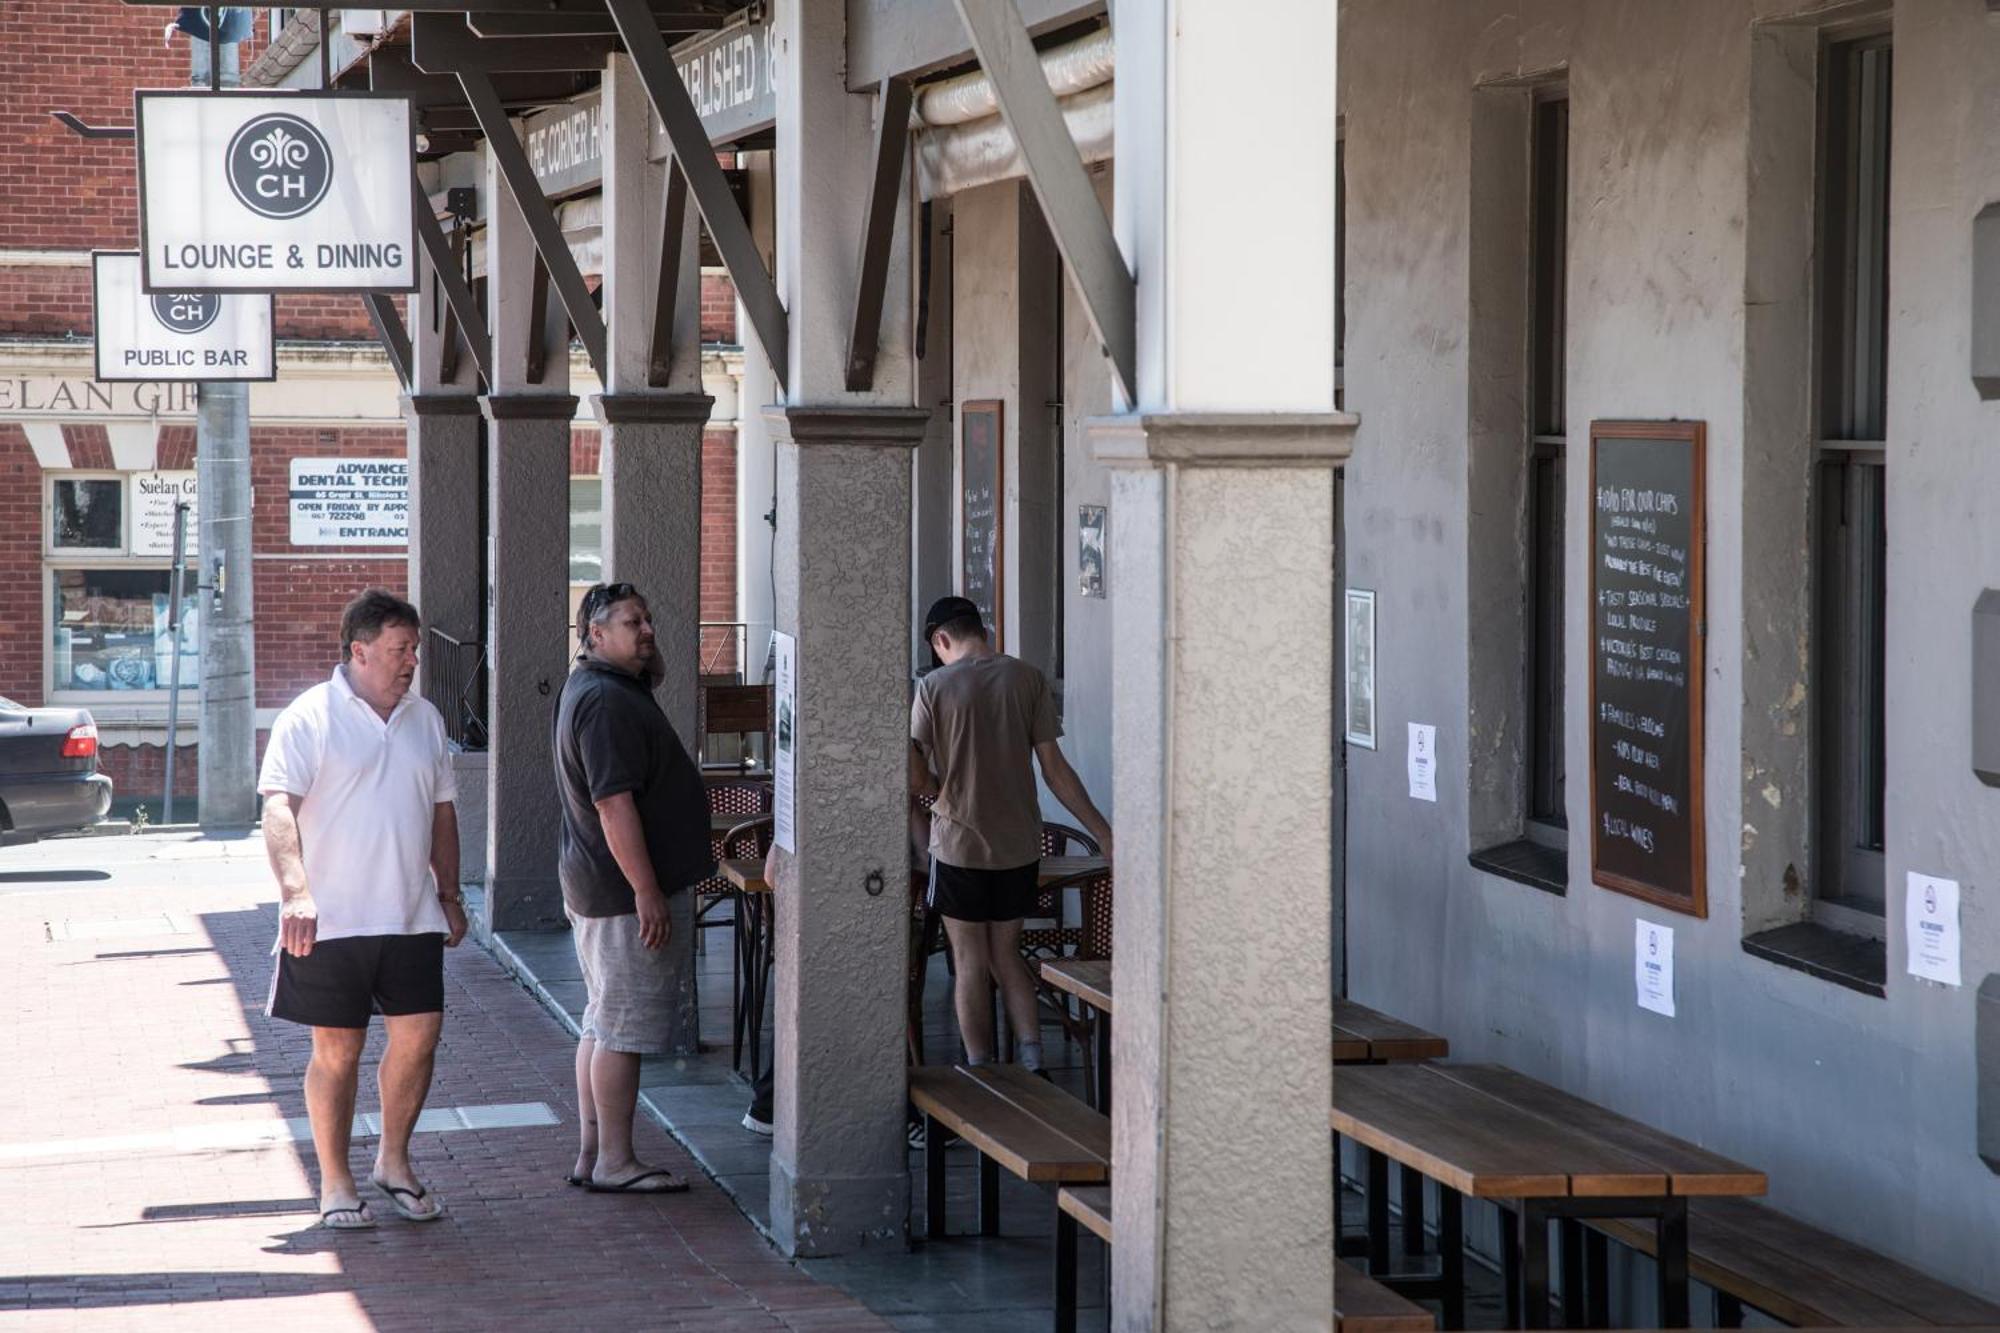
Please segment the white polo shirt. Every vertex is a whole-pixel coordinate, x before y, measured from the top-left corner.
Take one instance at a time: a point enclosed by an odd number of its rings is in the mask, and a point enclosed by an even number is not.
[[[434,706],[411,691],[401,699],[386,722],[352,688],[341,665],[327,682],[310,688],[281,712],[271,731],[258,785],[261,794],[288,793],[295,797],[307,884],[318,910],[317,940],[356,936],[443,933],[448,931],[429,866],[434,805],[456,800],[455,778],[441,716]]]

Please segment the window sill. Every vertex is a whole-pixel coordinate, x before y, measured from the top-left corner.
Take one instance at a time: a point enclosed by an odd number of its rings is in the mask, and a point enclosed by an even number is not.
[[[1745,938],[1741,943],[1745,953],[1879,999],[1886,997],[1886,946],[1883,941],[1836,930],[1818,922],[1807,921],[1775,928]]]
[[[1468,859],[1473,868],[1559,896],[1566,896],[1568,872],[1566,851],[1548,847],[1525,838],[1471,853]]]

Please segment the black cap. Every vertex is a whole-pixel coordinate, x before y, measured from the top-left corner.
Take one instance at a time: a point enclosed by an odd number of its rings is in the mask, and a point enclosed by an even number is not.
[[[983,621],[978,606],[967,598],[953,595],[940,598],[931,606],[925,618],[924,635],[927,646],[939,627],[967,617]],[[942,662],[933,647],[931,651],[931,663],[933,667],[941,666]]]

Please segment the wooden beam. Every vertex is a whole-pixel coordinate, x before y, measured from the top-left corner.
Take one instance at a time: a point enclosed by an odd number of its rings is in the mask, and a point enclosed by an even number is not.
[[[619,49],[615,36],[483,38],[473,32],[462,14],[421,13],[411,16],[411,59],[424,73],[469,74],[601,71],[609,55]]]
[[[525,381],[532,385],[542,385],[544,377],[549,349],[546,330],[548,322],[547,313],[549,282],[549,271],[538,254],[532,275],[529,321],[531,335],[526,347]]]
[[[616,27],[608,15],[601,12],[586,14],[532,14],[486,11],[482,9],[467,13],[467,22],[472,31],[483,37],[616,36]],[[724,15],[693,11],[665,13],[655,9],[656,25],[676,39],[720,28],[726,20]]]
[[[483,73],[460,71],[458,76],[497,166],[526,223],[542,261],[555,284],[572,326],[577,330],[601,383],[605,381],[606,328],[563,235],[554,211],[537,182],[524,147],[496,97],[490,79]]]
[[[1136,403],[1136,293],[1134,281],[1066,125],[1014,0],[954,0],[982,67],[994,87],[1003,117],[1019,146],[1029,180],[1059,250],[1082,295],[1085,312],[1118,377],[1128,403]]]
[[[404,391],[409,392],[413,386],[412,346],[409,336],[389,294],[370,291],[361,295],[379,341],[392,366]]]
[[[850,393],[872,390],[880,336],[880,327],[894,232],[902,203],[901,182],[909,135],[909,118],[913,93],[909,80],[891,76],[883,81],[878,100],[878,122],[873,175],[864,221],[858,285],[846,365],[845,386]]]
[[[673,327],[687,222],[688,191],[685,177],[676,162],[670,158],[666,165],[665,195],[658,267],[657,287],[649,350],[648,385],[654,388],[668,387],[671,376]]]
[[[788,318],[773,281],[756,248],[748,226],[717,163],[715,153],[666,46],[648,12],[645,0],[605,0],[648,96],[666,128],[675,160],[685,175],[692,197],[724,262],[781,390],[788,382]]]
[[[463,277],[456,248],[447,241],[419,180],[416,184],[414,210],[418,237],[436,273],[447,302],[479,372],[489,386],[495,382],[491,360],[490,338],[473,293]]]

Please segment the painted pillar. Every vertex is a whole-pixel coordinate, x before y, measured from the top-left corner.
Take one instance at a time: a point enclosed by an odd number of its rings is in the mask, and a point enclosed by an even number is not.
[[[603,152],[603,308],[607,326],[607,389],[592,404],[600,425],[606,579],[633,582],[647,598],[666,674],[656,694],[690,754],[695,753],[700,630],[701,439],[713,403],[700,387],[698,217],[690,200],[677,239],[678,259],[667,375],[653,375],[652,350],[663,241],[665,169],[648,158],[651,105],[628,57],[614,56],[607,64],[602,90]],[[670,1051],[693,1056],[699,1049],[692,896],[668,891],[677,995]]]
[[[491,931],[553,929],[563,921],[556,863],[559,818],[551,746],[553,715],[576,636],[568,622],[568,491],[570,432],[577,401],[568,391],[567,314],[551,289],[542,321],[533,320],[534,245],[518,206],[488,154],[483,196],[487,213],[487,306],[492,335],[493,382],[483,404],[489,427],[489,616],[490,708],[487,917]],[[539,383],[529,382],[529,354],[537,339],[546,351]]]
[[[780,862],[776,887],[775,1140],[771,1161],[771,1233],[787,1254],[822,1255],[905,1243],[909,1192],[905,1125],[904,977],[909,919],[906,795],[910,672],[908,634],[911,455],[929,415],[912,405],[907,310],[907,219],[899,220],[874,389],[857,395],[845,391],[845,367],[873,142],[873,98],[849,94],[844,85],[844,12],[839,5],[789,5],[778,8],[779,46],[790,62],[780,75],[776,152],[778,287],[789,314],[787,401],[765,414],[777,446],[776,622],[798,645],[796,854]]]
[[[446,346],[446,305],[427,254],[420,254],[420,290],[409,299],[414,385],[401,403],[408,430],[410,525],[410,594],[428,626],[467,644],[480,638],[479,508],[466,500],[477,491],[480,405],[477,392],[477,370],[467,346],[454,334],[455,347]],[[437,666],[428,643],[420,670],[427,673]]]
[[[1138,404],[1092,426],[1093,449],[1112,474],[1113,726],[1118,892],[1114,1130],[1113,1329],[1328,1328],[1335,1209],[1330,1144],[1330,849],[1333,777],[1333,469],[1345,453],[1352,420],[1333,414],[1335,7],[1320,0],[1275,0],[1269,28],[1246,28],[1227,6],[1178,5],[1119,14],[1115,227],[1138,284]],[[1299,98],[1282,135],[1244,139],[1231,71],[1253,60]],[[1235,341],[1250,327],[1261,332],[1256,357],[1243,358]],[[1255,882],[1255,911],[1232,888]]]

